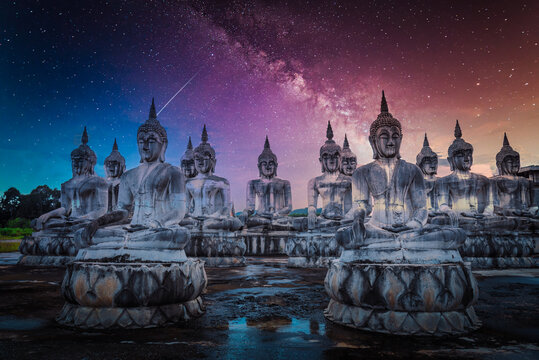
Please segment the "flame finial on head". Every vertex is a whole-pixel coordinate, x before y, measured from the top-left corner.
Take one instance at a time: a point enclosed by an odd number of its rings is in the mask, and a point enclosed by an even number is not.
[[[193,149],[192,140],[191,142],[191,137],[190,135],[188,139],[187,150],[191,150]]]
[[[208,141],[208,134],[206,129],[206,125],[204,124],[202,133],[201,137],[201,141],[205,143],[206,142]]]
[[[150,108],[149,117],[151,119],[156,119],[157,117],[156,109],[155,107],[154,98],[152,98],[152,103]]]
[[[343,150],[346,149],[350,149],[349,143],[347,138],[347,134],[345,132],[345,137],[343,145]]]
[[[389,112],[388,107],[387,100],[386,102],[385,93],[383,89],[382,94],[381,107],[380,112]]]
[[[429,143],[427,136],[427,133],[425,133],[423,145],[423,147],[428,147],[430,146]]]
[[[455,138],[459,139],[462,138],[462,131],[458,120],[456,120],[456,123],[454,133]]]
[[[114,141],[112,151],[118,151],[118,147],[117,142],[115,137]]]
[[[264,149],[270,149],[270,145],[269,140],[267,134],[266,136],[264,145]]]
[[[505,131],[504,134],[503,146],[510,146],[506,133]]]
[[[326,132],[326,136],[328,140],[332,140],[334,136],[333,131],[329,120],[328,123],[328,124]]]
[[[82,136],[81,137],[81,143],[85,145],[88,143],[88,136],[86,127],[85,125]]]

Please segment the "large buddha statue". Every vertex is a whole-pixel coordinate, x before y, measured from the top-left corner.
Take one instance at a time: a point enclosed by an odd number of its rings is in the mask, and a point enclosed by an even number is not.
[[[97,218],[107,212],[108,206],[108,184],[104,179],[96,175],[94,169],[97,159],[95,154],[91,148],[87,145],[88,141],[88,134],[85,126],[83,133],[80,146],[71,152],[71,156],[73,177],[69,180],[61,185],[61,207],[45,214],[41,215],[36,221],[35,226],[37,230],[54,227],[72,227],[77,228],[76,224],[90,221]]]
[[[105,159],[104,163],[106,178],[110,185],[109,200],[109,211],[113,210],[117,204],[119,191],[120,179],[126,168],[125,162],[125,158],[119,152],[117,143],[115,138],[113,146],[112,151],[109,156]]]
[[[195,177],[198,173],[195,166],[193,146],[192,147],[191,137],[189,136],[187,148],[184,154],[181,159],[180,164],[182,170],[184,174],[187,179]]]
[[[81,260],[121,257],[125,258],[145,260],[174,261],[185,258],[184,248],[189,238],[189,232],[177,224],[183,219],[186,211],[185,198],[185,178],[180,169],[165,162],[165,153],[168,143],[166,130],[162,127],[157,118],[153,99],[148,120],[139,127],[137,134],[138,148],[141,158],[139,166],[124,173],[121,177],[117,208],[95,220],[87,227],[78,231],[75,238],[80,247],[91,244],[90,248],[79,251],[77,258]],[[128,226],[119,225],[97,228],[115,222],[127,220],[131,211],[133,216]]]
[[[515,226],[514,222],[493,215],[492,196],[489,181],[485,176],[470,172],[473,161],[473,146],[462,139],[462,132],[458,120],[455,127],[455,139],[448,150],[448,159],[452,173],[438,180],[437,185],[439,211],[447,215],[448,217],[438,217],[431,220],[435,224],[451,224],[470,229],[501,227],[505,228]]]
[[[247,206],[243,214],[245,218],[245,223],[249,228],[261,226],[265,229],[285,230],[289,229],[288,213],[292,210],[292,199],[290,182],[277,177],[277,170],[278,164],[277,157],[271,150],[267,135],[266,138],[264,148],[258,159],[259,179],[250,180],[247,185]]]
[[[427,225],[426,197],[423,174],[417,166],[400,159],[400,147],[402,139],[401,123],[389,113],[384,93],[380,113],[370,127],[369,139],[374,155],[374,161],[357,169],[352,176],[354,201],[358,207],[354,211],[354,225],[339,229],[336,234],[337,241],[345,249],[339,259],[332,262],[325,280],[325,287],[331,299],[325,314],[327,318],[340,324],[365,330],[402,335],[458,333],[467,331],[477,326],[477,319],[470,305],[474,302],[477,287],[470,268],[464,265],[457,249],[465,240],[464,230],[456,228],[444,228]],[[446,323],[445,316],[455,320],[454,325]],[[370,214],[371,218],[365,222],[365,217]]]
[[[311,230],[338,226],[340,225],[350,209],[345,205],[352,206],[345,201],[352,191],[351,178],[341,173],[341,156],[342,152],[341,148],[333,139],[333,132],[329,120],[326,133],[327,139],[325,143],[320,149],[320,156],[319,160],[321,165],[323,174],[310,180],[308,184],[308,229]],[[317,217],[318,196],[322,201],[322,213]]]
[[[214,175],[216,162],[215,151],[208,141],[208,136],[205,124],[201,136],[202,142],[194,150],[194,156],[196,171],[199,173],[194,177],[189,179],[186,186],[187,194],[188,214],[189,218],[184,221],[186,225],[201,224],[202,228],[209,229],[235,231],[241,228],[242,224],[240,220],[231,214],[232,206],[230,198],[230,186],[227,179]]]
[[[438,156],[430,147],[426,132],[425,134],[423,147],[416,157],[416,164],[421,170],[423,174],[427,198],[427,208],[429,212],[429,216],[433,216],[436,215],[437,207],[437,196],[436,185],[437,177],[436,177],[438,166]]]
[[[496,164],[499,174],[491,178],[494,203],[494,210],[496,214],[507,216],[532,217],[537,216],[537,207],[531,207],[531,201],[530,182],[528,179],[517,176],[520,169],[520,155],[510,145],[506,134],[504,134],[503,146],[496,156]]]

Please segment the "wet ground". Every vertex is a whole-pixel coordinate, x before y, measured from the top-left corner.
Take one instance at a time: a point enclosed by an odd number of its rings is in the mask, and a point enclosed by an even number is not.
[[[465,336],[441,339],[386,336],[362,332],[332,324],[324,319],[323,311],[329,300],[322,285],[326,269],[289,269],[285,267],[286,258],[249,258],[247,267],[235,269],[207,269],[209,284],[204,299],[208,310],[203,317],[183,326],[155,329],[123,331],[80,331],[61,327],[53,321],[63,303],[59,288],[64,273],[62,269],[23,268],[12,265],[18,256],[1,255],[0,260],[0,359],[37,359],[181,359],[204,358],[235,359],[241,358],[282,359],[394,358],[511,359],[539,359],[539,269],[476,272],[480,287],[480,298],[475,310],[484,323],[481,329]]]

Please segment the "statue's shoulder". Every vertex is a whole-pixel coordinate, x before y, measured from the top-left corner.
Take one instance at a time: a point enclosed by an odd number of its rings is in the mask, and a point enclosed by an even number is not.
[[[486,176],[479,174],[475,173],[471,173],[471,177],[478,181],[483,183],[487,183],[489,180]]]
[[[275,180],[285,185],[290,185],[290,181],[285,179],[279,178],[275,178]]]
[[[107,180],[104,178],[97,175],[93,175],[88,178],[87,183],[89,185],[97,187],[108,187],[109,184]]]
[[[229,181],[225,178],[219,176],[213,175],[209,178],[209,179],[213,181],[217,182],[226,183],[224,184],[229,185]]]
[[[359,167],[355,169],[354,174],[353,172],[352,177],[362,176],[366,175],[376,166],[378,166],[378,164],[374,161],[371,162],[366,164]]]

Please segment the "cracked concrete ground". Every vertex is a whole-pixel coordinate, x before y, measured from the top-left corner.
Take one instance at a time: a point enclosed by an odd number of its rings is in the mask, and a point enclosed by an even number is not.
[[[357,331],[333,324],[324,319],[323,310],[329,301],[323,286],[326,269],[289,269],[285,267],[286,258],[249,258],[247,267],[226,269],[206,268],[209,284],[203,297],[207,307],[207,313],[197,320],[175,327],[139,330],[81,331],[61,327],[53,321],[64,302],[60,292],[60,284],[64,273],[64,269],[28,268],[15,266],[16,256],[0,258],[0,358],[5,359],[182,359],[203,358],[236,359],[240,358],[283,359],[393,358],[508,359],[539,359],[539,269],[475,271],[480,287],[480,299],[475,308],[484,325],[479,330],[465,336],[440,339],[388,336]]]

